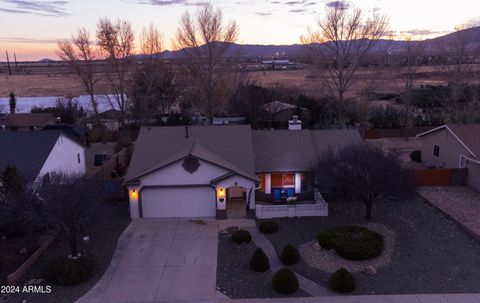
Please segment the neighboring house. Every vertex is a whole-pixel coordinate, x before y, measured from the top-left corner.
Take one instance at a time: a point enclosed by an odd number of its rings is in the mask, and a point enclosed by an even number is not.
[[[430,167],[445,168],[468,168],[468,173],[467,183],[480,191],[480,124],[447,124],[418,135],[422,141],[422,162]]]
[[[129,190],[131,217],[136,218],[185,217],[215,217],[220,218],[246,216],[251,218],[255,216],[255,203],[265,203],[270,204],[285,203],[287,198],[295,196],[300,200],[308,200],[314,204],[314,175],[319,157],[330,148],[335,150],[347,145],[362,142],[357,130],[312,131],[306,130],[255,131],[248,125],[230,125],[224,126],[159,127],[142,127],[135,145],[132,160],[124,182]]]
[[[0,130],[15,131],[35,131],[40,130],[49,125],[52,125],[56,123],[56,119],[52,113],[16,113],[12,114],[9,114],[0,119]]]
[[[264,113],[265,119],[264,123],[287,124],[291,117],[298,114],[297,112],[298,110],[297,106],[291,104],[278,101],[274,101],[269,103],[263,104],[261,107],[262,112]],[[300,108],[301,112],[301,117],[304,122],[308,122],[310,119],[310,111],[304,108]]]
[[[99,114],[99,122],[106,127],[106,129],[112,132],[117,132],[120,128],[121,112],[115,109],[111,109],[106,111]],[[93,129],[95,122],[94,118],[90,118],[87,122],[87,126],[89,129]]]
[[[83,146],[60,131],[54,130],[49,131],[29,132],[0,132],[0,170],[4,170],[7,165],[11,165],[15,166],[25,180],[29,182],[41,181],[52,173],[57,172],[68,174],[77,174],[84,175],[86,170],[85,161],[85,155]]]

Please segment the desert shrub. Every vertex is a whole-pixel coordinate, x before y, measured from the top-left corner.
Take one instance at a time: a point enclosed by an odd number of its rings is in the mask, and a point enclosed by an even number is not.
[[[286,245],[282,251],[281,254],[281,260],[284,265],[292,265],[297,263],[300,259],[300,255],[298,251],[294,246],[290,245]]]
[[[62,285],[69,286],[81,283],[93,277],[95,273],[95,269],[96,261],[94,255],[89,254],[83,255],[77,259],[71,259],[67,257],[56,257],[49,260],[43,268],[43,275],[48,282],[58,285]]]
[[[260,222],[258,227],[260,231],[261,232],[265,234],[271,234],[277,232],[279,228],[279,226],[277,222],[272,220],[266,220],[268,221],[264,221]]]
[[[317,239],[321,247],[327,249],[334,249],[339,256],[349,260],[365,260],[377,257],[383,252],[384,246],[383,236],[367,228],[359,226],[340,226],[338,227],[331,228],[321,232],[317,235]]]
[[[278,292],[282,294],[291,294],[295,293],[298,289],[299,285],[298,280],[294,272],[287,268],[283,268],[275,273],[273,277],[272,284],[274,289]]]
[[[355,279],[351,273],[347,270],[345,268],[341,268],[334,273],[333,273],[329,280],[329,288],[334,291],[340,293],[348,293],[354,291],[356,287],[356,283]]]
[[[421,163],[422,161],[422,155],[420,150],[415,150],[410,153],[410,156],[411,160],[416,162]]]
[[[250,260],[249,267],[252,270],[258,272],[264,272],[269,270],[270,266],[269,259],[261,248],[257,248],[252,256]]]
[[[251,236],[249,232],[245,230],[237,230],[232,233],[232,240],[238,244],[247,243],[251,241]]]

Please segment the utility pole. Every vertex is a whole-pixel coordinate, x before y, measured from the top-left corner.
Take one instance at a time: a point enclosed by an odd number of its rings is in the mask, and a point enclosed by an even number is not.
[[[9,59],[8,51],[6,51],[7,64],[8,68],[9,75],[12,75],[11,70]]]

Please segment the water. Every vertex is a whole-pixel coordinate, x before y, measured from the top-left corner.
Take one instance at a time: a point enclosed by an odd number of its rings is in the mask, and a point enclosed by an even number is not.
[[[16,97],[17,102],[16,107],[16,113],[30,113],[32,108],[37,107],[45,108],[46,107],[55,107],[57,100],[63,97],[57,96],[47,96],[43,97]],[[103,112],[108,110],[112,108],[107,98],[110,98],[115,108],[115,109],[119,109],[116,103],[116,98],[110,94],[108,97],[105,95],[97,95],[96,98],[98,105],[99,112]],[[93,110],[90,103],[90,96],[83,95],[73,98],[84,110],[88,112],[92,112]],[[7,113],[9,112],[9,98],[0,98],[0,112]]]

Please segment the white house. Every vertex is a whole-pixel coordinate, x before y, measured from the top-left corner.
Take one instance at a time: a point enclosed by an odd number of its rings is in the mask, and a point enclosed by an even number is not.
[[[68,174],[84,175],[86,171],[85,156],[84,147],[79,143],[62,132],[57,130],[47,130],[35,132],[0,132],[0,171],[4,170],[7,165],[15,166],[23,178],[28,182],[32,182],[39,181],[53,173],[58,172]]]
[[[255,217],[256,204],[268,205],[285,204],[289,197],[295,197],[299,200],[314,202],[314,179],[313,174],[320,156],[330,148],[336,149],[350,144],[362,142],[357,130],[312,131],[302,130],[255,131],[248,125],[228,125],[224,126],[156,127],[146,127],[142,128],[137,139],[129,169],[125,178],[125,183],[129,191],[131,218],[188,217],[213,217],[222,218]]]

